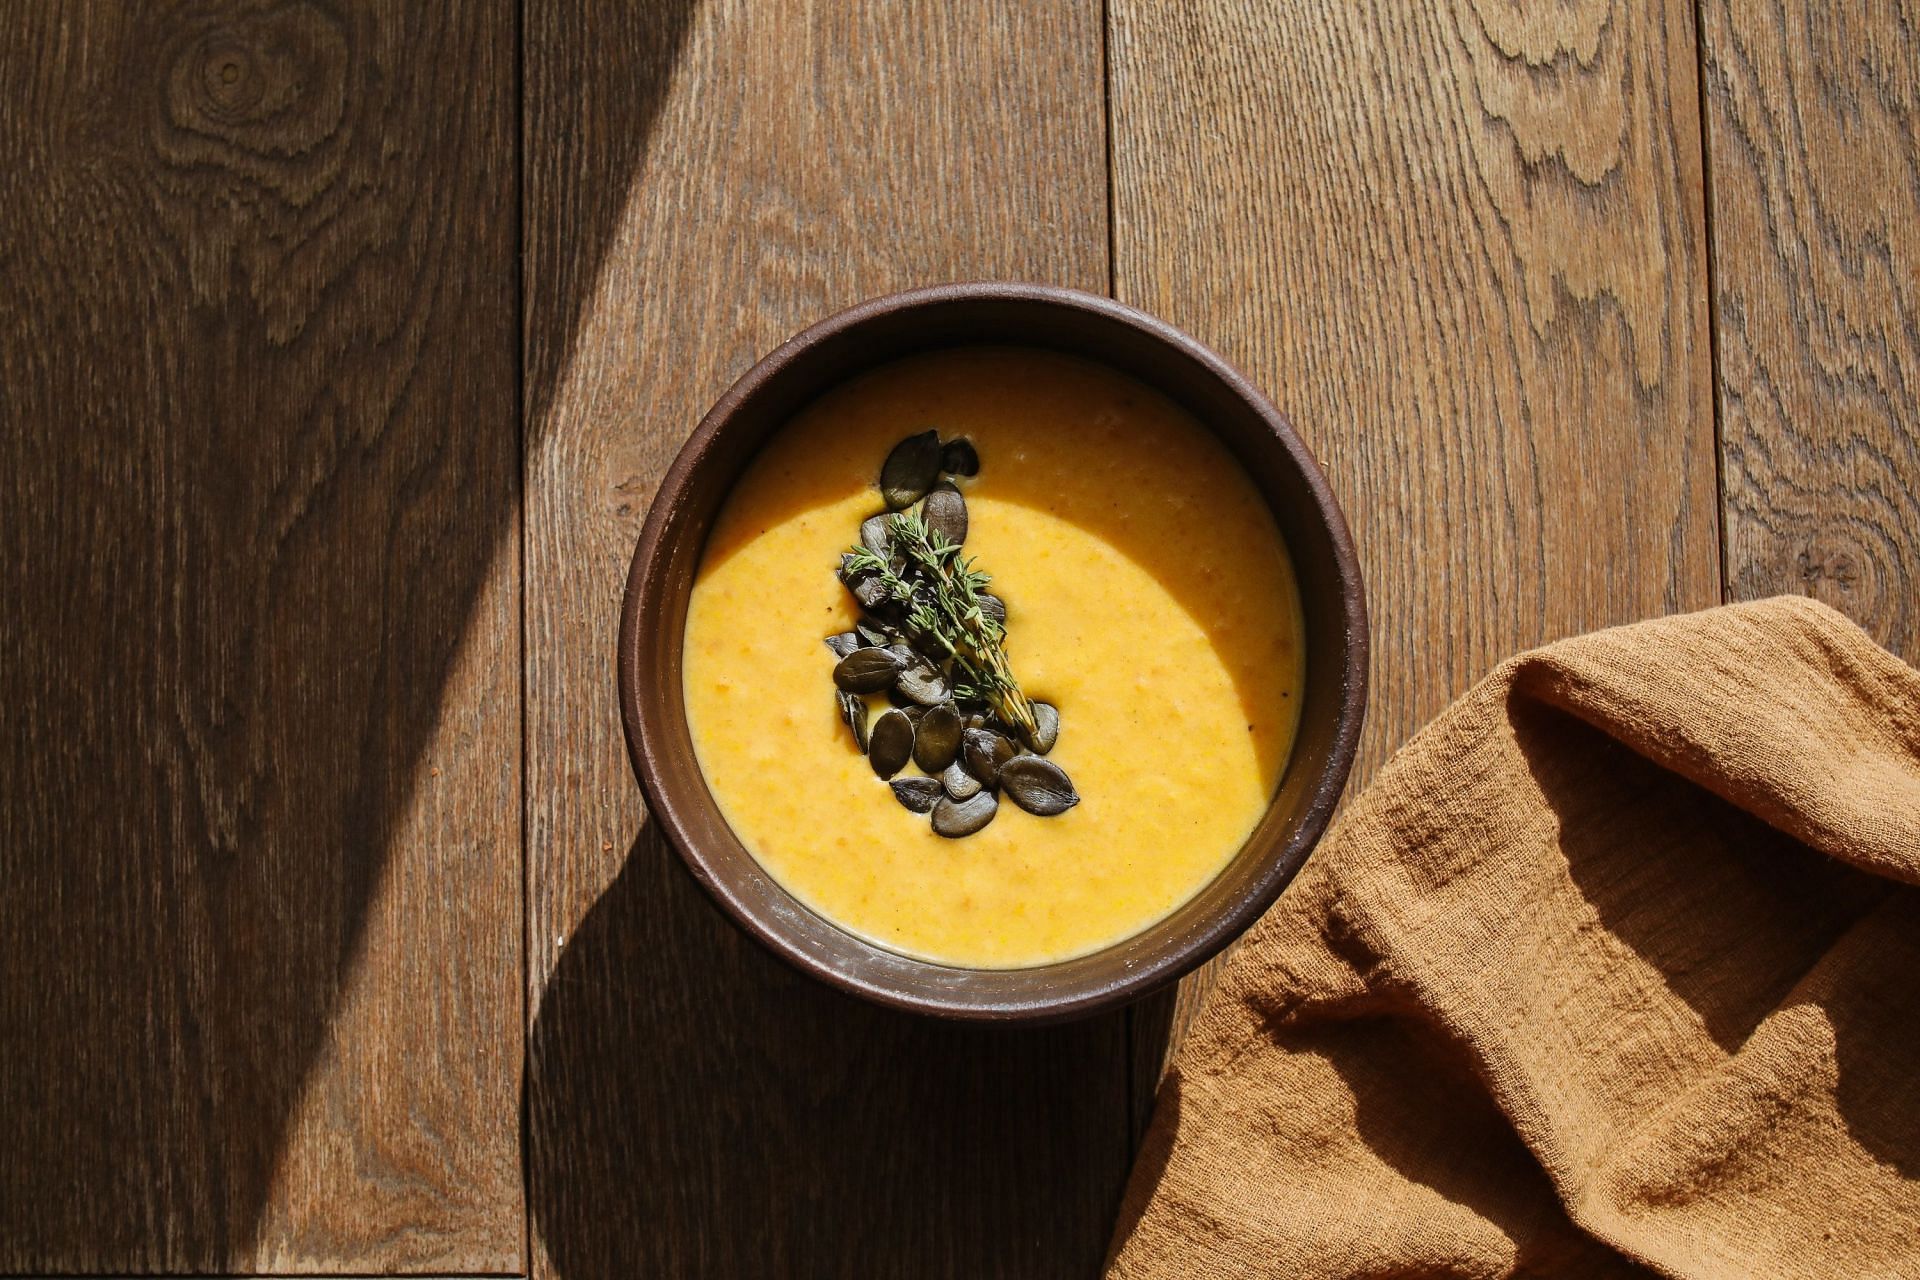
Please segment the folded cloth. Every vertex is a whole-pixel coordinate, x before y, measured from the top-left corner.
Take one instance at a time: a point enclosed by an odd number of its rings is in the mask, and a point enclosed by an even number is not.
[[[1508,661],[1416,737],[1351,806],[1291,889],[1229,961],[1164,1081],[1112,1247],[1110,1277],[1499,1277],[1532,1275],[1722,1277],[1920,1277],[1920,675],[1814,601],[1784,598],[1656,621],[1571,639]]]

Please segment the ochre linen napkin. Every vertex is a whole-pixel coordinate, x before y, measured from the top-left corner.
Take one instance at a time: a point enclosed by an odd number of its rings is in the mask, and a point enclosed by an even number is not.
[[[1920,1278],[1920,677],[1832,610],[1804,599],[1778,599],[1619,628],[1556,644],[1508,661],[1422,732],[1351,807],[1294,885],[1230,961],[1166,1078],[1113,1244],[1111,1277],[1505,1277],[1509,1275]]]

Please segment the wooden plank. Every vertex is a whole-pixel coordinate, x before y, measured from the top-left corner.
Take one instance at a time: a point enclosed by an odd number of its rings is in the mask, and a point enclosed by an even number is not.
[[[1394,747],[1503,656],[1561,635],[1718,601],[1716,516],[1693,18],[1689,6],[1581,3],[1544,10],[1441,0],[1300,7],[1112,0],[1116,295],[1182,325],[1228,354],[1270,392],[1321,458],[1347,511],[1366,571],[1374,629],[1372,708],[1351,787],[1361,788]]]
[[[1911,9],[1860,2],[1813,6],[1800,0],[1708,0],[1701,13],[1715,285],[1728,592],[1738,600],[1785,592],[1808,593],[1846,612],[1909,662],[1920,658],[1920,408],[1920,30]]]
[[[0,601],[0,930],[9,952],[0,987],[0,1271],[515,1270],[523,1254],[517,1140],[520,991],[515,351],[511,20],[498,6],[143,6],[61,2],[15,7],[0,42],[0,227]]]
[[[526,58],[527,127],[528,611],[530,949],[529,1174],[535,1265],[538,1274],[1014,1276],[1092,1274],[1104,1247],[1127,1159],[1124,1017],[1029,1033],[969,1031],[856,1006],[784,970],[727,926],[647,828],[621,740],[612,671],[620,590],[639,526],[661,473],[706,406],[759,355],[808,322],[874,293],[951,278],[1021,277],[1103,290],[1107,281],[1099,0],[1032,4],[667,2],[618,14],[579,2],[529,7]]]

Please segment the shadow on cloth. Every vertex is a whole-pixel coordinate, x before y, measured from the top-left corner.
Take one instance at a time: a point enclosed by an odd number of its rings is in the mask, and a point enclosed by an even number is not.
[[[1295,1179],[1280,1213],[1296,1217],[1279,1235],[1309,1239],[1320,1216],[1349,1217],[1354,1205],[1324,1198],[1354,1189],[1354,1163],[1376,1162],[1394,1173],[1378,1185],[1393,1188],[1394,1203],[1382,1205],[1373,1244],[1396,1261],[1393,1276],[1448,1277],[1458,1258],[1499,1254],[1507,1240],[1521,1273],[1636,1277],[1649,1276],[1581,1233],[1562,1212],[1550,1181],[1513,1131],[1460,1053],[1433,1030],[1369,997],[1370,1014],[1356,1007],[1324,1012],[1303,1024],[1268,1027],[1263,1034],[1286,1059],[1273,1061],[1259,1079],[1237,1082],[1250,1098],[1272,1089],[1276,1108],[1269,1120],[1277,1137],[1251,1147],[1232,1141],[1205,1149],[1230,1160],[1284,1151],[1285,1168],[1242,1164],[1221,1175],[1250,1187],[1270,1186],[1275,1176]],[[1148,1135],[1121,1211],[1115,1242],[1122,1243],[1134,1232],[1169,1163],[1178,1135],[1185,1083],[1177,1070],[1170,1072],[1160,1094],[1157,1124]],[[1406,1271],[1407,1258],[1428,1253],[1430,1269]],[[1342,1115],[1324,1111],[1329,1100],[1343,1098]]]
[[[1581,1232],[1564,1213],[1550,1179],[1501,1112],[1459,1048],[1447,1042],[1439,1031],[1408,1018],[1386,1016],[1324,1023],[1278,1037],[1290,1051],[1320,1054],[1340,1075],[1354,1097],[1354,1127],[1370,1153],[1407,1180],[1436,1193],[1447,1205],[1429,1204],[1418,1227],[1383,1219],[1380,1230],[1402,1235],[1401,1257],[1423,1248],[1435,1251],[1433,1276],[1456,1274],[1447,1264],[1448,1228],[1461,1233],[1485,1232],[1489,1224],[1513,1244],[1517,1274],[1575,1274],[1592,1277],[1651,1277],[1654,1273],[1634,1265]],[[1467,1212],[1453,1215],[1447,1206],[1458,1206]],[[1461,1250],[1463,1257],[1489,1250]]]
[[[1697,1017],[1720,1049],[1736,1054],[1771,1015],[1807,1004],[1818,1006],[1832,1032],[1836,1104],[1855,1141],[1907,1177],[1920,1176],[1920,1097],[1906,1068],[1920,1048],[1920,914],[1920,891],[1880,879],[1818,851],[1652,762],[1572,716],[1535,705],[1517,704],[1513,720],[1536,783],[1558,817],[1569,874],[1608,932],[1630,948]],[[1663,814],[1664,856],[1651,855],[1645,845],[1649,807]]]

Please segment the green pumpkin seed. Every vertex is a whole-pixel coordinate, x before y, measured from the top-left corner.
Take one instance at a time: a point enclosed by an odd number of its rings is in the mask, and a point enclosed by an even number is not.
[[[846,692],[837,692],[836,697],[840,715],[852,732],[856,745],[861,753],[865,754],[868,748],[868,718],[867,705],[863,699]]]
[[[989,729],[967,729],[963,735],[962,757],[969,773],[990,788],[997,783],[1002,766],[1013,758],[1016,750],[1011,740],[999,733]]]
[[[965,542],[969,526],[966,502],[957,489],[947,486],[935,488],[927,495],[921,507],[921,517],[930,532],[940,534],[950,545],[959,546]]]
[[[859,537],[863,546],[877,555],[885,558],[891,554],[891,540],[888,528],[888,515],[882,514],[870,517],[861,524],[859,531]]]
[[[1028,737],[1029,744],[1036,753],[1043,756],[1049,753],[1057,743],[1060,725],[1060,714],[1052,704],[1035,700],[1032,705],[1036,730]]]
[[[903,640],[894,640],[886,646],[888,652],[898,658],[901,673],[924,664],[925,660],[917,650]]]
[[[947,442],[942,449],[940,465],[942,471],[951,475],[970,476],[977,475],[981,467],[977,451],[969,438],[961,436]]]
[[[894,689],[908,700],[925,707],[939,706],[950,698],[950,685],[946,678],[925,659],[915,655],[914,660],[904,667],[895,680]]]
[[[932,810],[932,828],[938,835],[950,838],[964,837],[980,830],[993,820],[998,808],[997,801],[991,792],[982,791],[967,799],[958,801],[944,796],[935,803]]]
[[[863,694],[880,692],[891,685],[902,667],[902,659],[892,650],[875,647],[865,647],[854,650],[839,662],[833,673],[834,683],[845,692]]]
[[[901,440],[890,452],[883,465],[880,480],[881,495],[890,511],[903,510],[924,497],[940,477],[941,449],[937,432],[930,429]]]
[[[911,757],[915,734],[914,723],[899,709],[889,709],[878,717],[870,730],[868,751],[870,763],[877,775],[884,779],[889,779],[903,768]]]
[[[999,780],[1008,797],[1023,809],[1038,816],[1055,816],[1078,804],[1080,799],[1068,775],[1056,764],[1037,756],[1023,755],[1004,762],[999,771]]]
[[[856,632],[850,631],[827,637],[824,642],[833,652],[837,658],[844,658],[857,648],[862,647],[862,637]]]
[[[871,571],[857,572],[850,567],[851,555],[843,555],[839,575],[843,583],[865,609],[877,609],[891,600],[888,590],[879,574]]]
[[[966,771],[961,761],[957,759],[941,772],[940,780],[947,794],[957,800],[964,800],[978,793],[982,788],[981,782]]]
[[[943,795],[941,785],[936,779],[927,777],[894,778],[889,784],[896,799],[905,807],[914,813],[927,814]]]
[[[949,704],[930,708],[919,722],[914,747],[914,761],[927,774],[936,774],[954,764],[958,757],[961,744],[962,724],[956,711]]]

